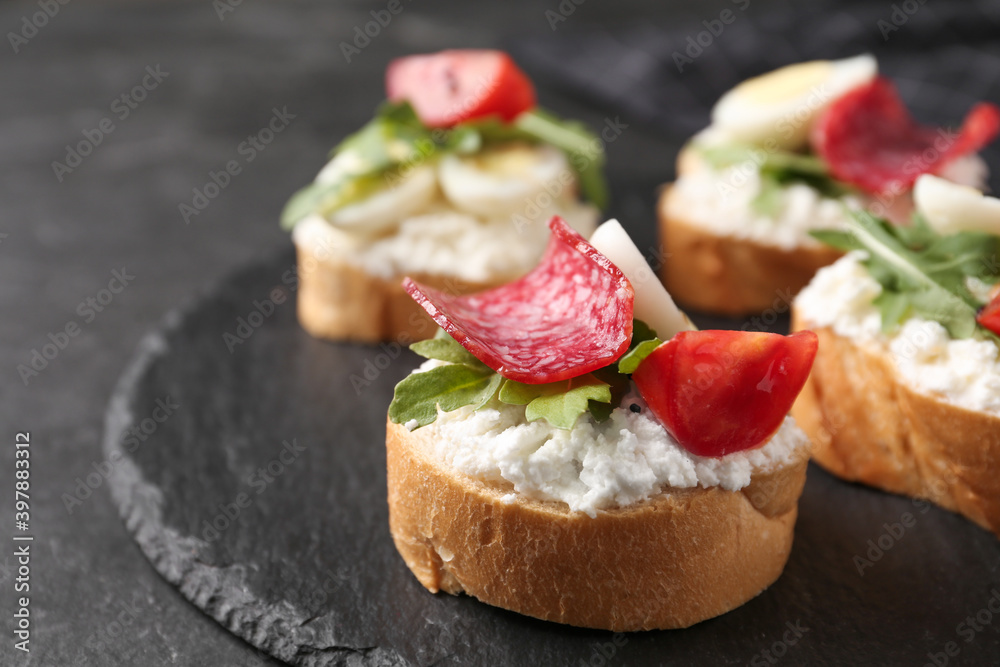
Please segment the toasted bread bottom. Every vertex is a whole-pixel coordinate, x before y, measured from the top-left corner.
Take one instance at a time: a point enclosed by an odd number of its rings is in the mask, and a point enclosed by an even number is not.
[[[784,313],[790,306],[791,298],[809,282],[818,269],[834,262],[842,253],[826,246],[803,246],[788,250],[732,236],[719,236],[712,231],[684,219],[682,206],[671,202],[671,188],[667,186],[661,194],[658,207],[660,237],[668,256],[661,269],[662,278],[668,291],[681,305],[704,312],[732,316],[741,316],[760,313],[772,308]]]
[[[736,493],[718,488],[671,489],[652,500],[624,508],[598,512],[596,518],[569,510],[565,503],[537,501],[518,496],[509,504],[501,499],[513,489],[486,484],[448,468],[428,455],[426,440],[432,429],[410,431],[390,421],[387,425],[388,500],[391,532],[397,549],[414,575],[430,592],[467,593],[487,603],[533,617],[583,627],[622,631],[683,628],[726,612],[753,598],[779,577],[790,554],[798,500],[804,484],[808,453],[804,447],[796,462],[770,473],[756,473],[750,486]]]
[[[1000,535],[1000,477],[996,468],[1000,460],[1000,418],[986,413],[967,410],[914,390],[898,376],[888,352],[871,346],[863,347],[825,327],[813,328],[793,312],[793,330],[811,328],[819,335],[819,350],[809,380],[792,408],[793,417],[813,442],[813,458],[829,472],[848,480],[861,482],[892,492],[926,499],[965,516],[981,526]]]
[[[299,320],[304,329],[317,338],[369,342],[392,340],[404,343],[432,337],[438,327],[426,313],[402,288],[403,275],[387,279],[371,275],[343,258],[329,253],[317,254],[304,245],[296,244],[299,272],[297,311]],[[458,294],[472,293],[493,285],[473,283],[438,275],[410,274],[412,278],[424,284]]]

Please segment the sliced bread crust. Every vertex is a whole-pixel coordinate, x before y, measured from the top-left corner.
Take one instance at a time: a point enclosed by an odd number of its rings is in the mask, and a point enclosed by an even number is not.
[[[628,507],[599,512],[595,518],[570,510],[564,503],[532,500],[515,494],[512,502],[503,500],[513,487],[488,484],[451,469],[430,455],[430,428],[411,431],[390,421],[387,425],[388,500],[391,532],[397,549],[420,583],[432,592],[467,593],[487,603],[533,617],[583,627],[625,631],[687,627],[740,606],[773,583],[781,574],[791,549],[798,502],[805,480],[809,448],[800,448],[796,461],[773,471],[755,473],[749,486],[738,492],[717,488],[671,489],[651,500]]]
[[[819,350],[810,377],[792,409],[795,420],[813,442],[813,459],[834,475],[900,494],[926,499],[958,513],[1000,536],[1000,476],[996,470],[1000,459],[1000,417],[959,407],[931,395],[916,391],[897,373],[888,350],[878,345],[860,345],[826,327],[813,327],[793,310],[792,330],[812,329],[820,338]]]
[[[407,343],[432,337],[438,327],[426,313],[402,288],[403,274],[388,279],[372,275],[352,263],[346,258],[333,253],[316,253],[306,245],[296,243],[299,272],[297,307],[298,319],[305,330],[316,338],[368,342],[390,340]],[[495,285],[470,282],[438,275],[414,273],[408,275],[421,283],[460,294],[476,292]]]
[[[668,255],[660,271],[666,290],[682,305],[696,310],[736,317],[760,313],[772,309],[786,313],[794,295],[809,282],[818,269],[834,262],[843,254],[827,246],[811,245],[787,249],[733,236],[723,236],[685,219],[682,205],[672,200],[673,189],[668,186],[661,192],[658,208],[660,238]]]

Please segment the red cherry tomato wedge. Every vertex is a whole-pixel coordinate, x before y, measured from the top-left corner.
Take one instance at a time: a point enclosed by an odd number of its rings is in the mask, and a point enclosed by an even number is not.
[[[409,56],[393,60],[386,70],[386,85],[388,98],[392,101],[408,100],[423,123],[430,127],[449,127],[464,121],[491,116],[496,116],[508,122],[536,105],[535,91],[531,81],[505,52],[491,50],[449,50],[434,54]]]
[[[1000,294],[997,294],[988,305],[983,308],[976,318],[978,323],[985,328],[1000,336]]]
[[[641,363],[632,376],[640,393],[654,414],[682,447],[699,456],[717,457],[761,446],[778,430],[809,375],[818,347],[818,338],[812,331],[805,331],[786,336],[769,333],[706,330],[682,332],[658,347]]]

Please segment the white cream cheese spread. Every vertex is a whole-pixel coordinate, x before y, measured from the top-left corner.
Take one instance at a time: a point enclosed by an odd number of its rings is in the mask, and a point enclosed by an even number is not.
[[[565,502],[571,510],[595,516],[598,510],[628,506],[653,497],[669,488],[720,487],[733,492],[748,486],[753,472],[774,469],[793,462],[799,449],[808,446],[808,439],[789,416],[764,446],[715,458],[699,457],[682,448],[653,415],[637,392],[631,392],[606,422],[598,423],[584,414],[570,430],[555,428],[543,420],[526,422],[524,407],[494,401],[478,411],[469,406],[450,412],[439,412],[436,422],[422,428],[432,456],[458,471],[485,482],[512,484],[516,494],[533,499]],[[432,367],[440,362],[427,362],[421,369]]]
[[[952,340],[940,323],[919,318],[911,318],[892,336],[881,333],[881,315],[871,301],[881,293],[882,288],[861,263],[864,253],[852,252],[831,265],[820,270],[809,285],[799,293],[795,301],[797,312],[809,326],[829,327],[837,334],[863,345],[874,345],[888,353],[900,377],[916,390],[966,409],[1000,415],[1000,349],[993,341],[969,339]]]

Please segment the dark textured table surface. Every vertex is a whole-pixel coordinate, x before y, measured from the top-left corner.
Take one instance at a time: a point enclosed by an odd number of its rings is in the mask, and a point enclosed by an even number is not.
[[[560,2],[434,3],[402,1],[403,10],[347,60],[341,47],[387,3],[256,2],[43,2],[4,3],[0,18],[6,42],[0,50],[0,282],[0,422],[3,426],[0,469],[0,606],[4,619],[0,665],[275,665],[204,615],[157,575],[130,538],[100,480],[100,443],[106,400],[140,338],[170,310],[241,265],[289,246],[275,219],[289,193],[312,177],[335,141],[364,122],[380,98],[382,70],[390,56],[449,47],[501,45],[518,36],[551,34],[551,11],[559,11]],[[611,212],[626,220],[651,216],[654,186],[672,175],[672,161],[682,137],[647,131],[637,124],[609,149],[609,168],[618,197]],[[31,433],[31,653],[15,651],[11,631],[17,563],[13,544],[14,437],[18,431]],[[731,2],[666,7],[635,1],[567,0],[557,30],[710,20]],[[598,126],[608,113],[542,89],[543,104]],[[193,200],[231,160],[240,169],[211,200]],[[261,131],[271,123],[281,130],[266,145]],[[783,3],[754,1],[750,13]],[[203,207],[185,220],[181,204]]]

